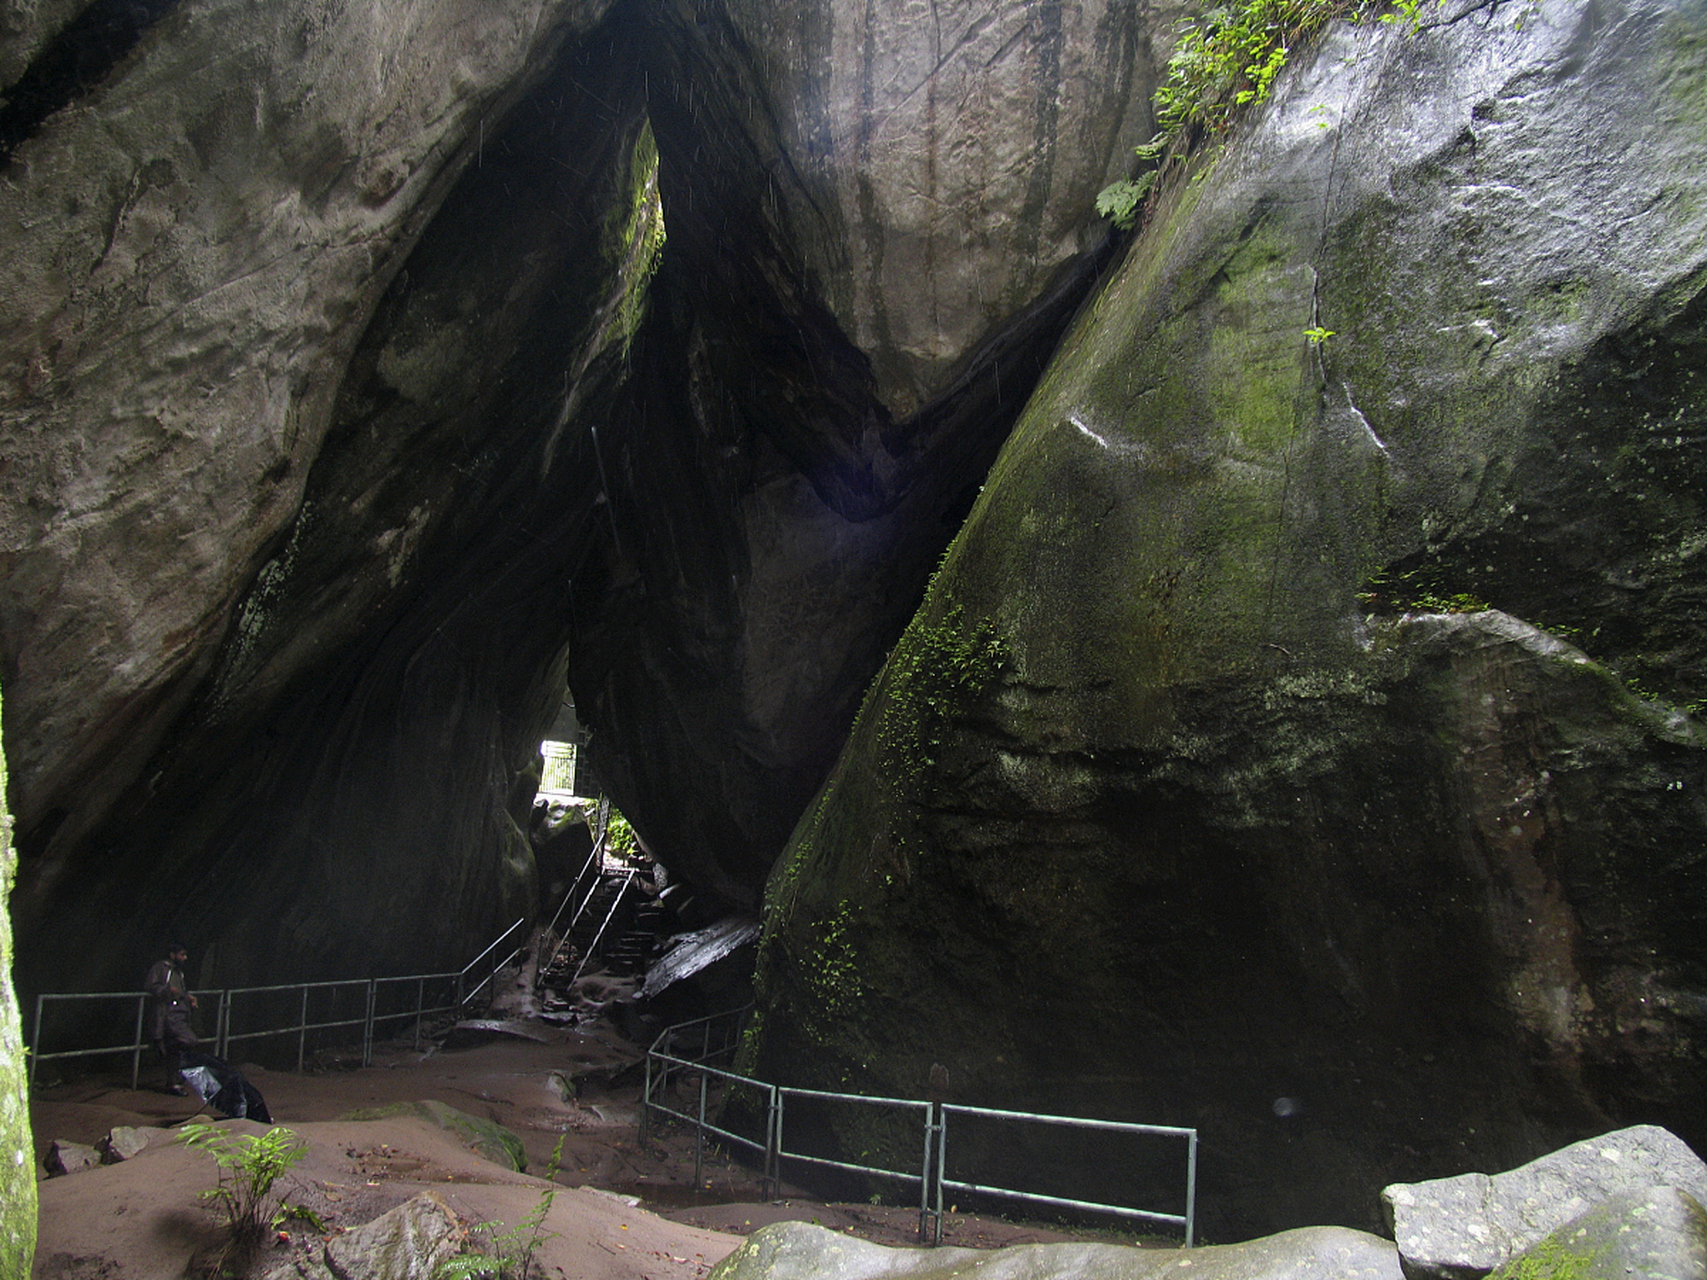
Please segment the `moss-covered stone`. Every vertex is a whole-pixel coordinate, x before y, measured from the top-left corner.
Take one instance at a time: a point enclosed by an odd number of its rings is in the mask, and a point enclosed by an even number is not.
[[[28,1071],[18,1006],[12,982],[12,930],[8,903],[17,859],[11,843],[11,819],[6,806],[6,768],[4,750],[0,743],[0,1274],[20,1277],[29,1275],[36,1242],[37,1193],[27,1087]]]
[[[352,1121],[368,1121],[403,1116],[420,1118],[458,1136],[472,1149],[494,1163],[521,1172],[527,1169],[525,1146],[516,1134],[496,1122],[467,1114],[437,1100],[421,1100],[353,1111],[340,1118]]]
[[[1655,1187],[1610,1198],[1542,1238],[1490,1273],[1489,1280],[1623,1280],[1632,1276],[1693,1278],[1707,1273],[1707,1210],[1689,1194],[1673,1187]]]

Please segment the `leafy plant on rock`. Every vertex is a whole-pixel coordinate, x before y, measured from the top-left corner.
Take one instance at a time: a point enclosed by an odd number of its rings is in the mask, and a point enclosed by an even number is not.
[[[1180,160],[1200,138],[1222,136],[1244,108],[1266,101],[1291,56],[1335,18],[1349,17],[1358,22],[1376,7],[1388,9],[1379,16],[1383,23],[1405,22],[1413,33],[1420,28],[1422,0],[1394,0],[1391,6],[1369,0],[1240,0],[1236,3],[1216,6],[1198,18],[1182,20],[1176,27],[1179,38],[1153,102],[1159,133],[1134,151],[1143,169],[1136,177],[1119,180],[1101,190],[1096,201],[1097,212],[1125,230],[1135,225],[1142,202],[1153,191],[1161,175]]]

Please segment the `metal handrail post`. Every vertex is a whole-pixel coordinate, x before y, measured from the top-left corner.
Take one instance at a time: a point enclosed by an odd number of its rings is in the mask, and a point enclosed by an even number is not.
[[[931,1101],[925,1114],[923,1159],[921,1168],[920,1189],[920,1212],[918,1232],[920,1244],[930,1243],[929,1232],[931,1188],[931,1175],[934,1151],[933,1137],[937,1132],[941,1114],[939,1102]]]
[[[367,981],[366,1000],[366,1010],[364,1024],[363,1057],[362,1064],[364,1068],[371,1065],[374,1034],[374,1018],[377,982],[373,978]]]
[[[230,989],[222,989],[219,993],[219,997],[216,1007],[215,1040],[217,1055],[223,1059],[229,1056],[228,1042],[230,1025]]]
[[[1185,1217],[1185,1248],[1192,1248],[1194,1243],[1195,1200],[1198,1146],[1198,1136],[1194,1127],[1188,1138],[1188,1157],[1187,1190]]]
[[[299,1074],[303,1072],[305,1059],[305,1050],[308,1010],[309,990],[308,984],[303,984],[301,991],[300,1009],[299,1013],[297,1070]]]
[[[42,994],[38,994],[36,1002],[34,1033],[32,1037],[28,1083],[33,1090],[36,1066],[41,1050],[41,1027],[43,1015],[43,1004],[46,997]]]
[[[696,1198],[699,1192],[702,1174],[703,1153],[707,1095],[708,1075],[702,1069],[700,1079],[698,1117],[696,1128],[695,1167],[694,1187]]]
[[[148,996],[139,996],[137,1002],[135,1044],[132,1055],[132,1066],[131,1089],[134,1093],[139,1087],[140,1075],[140,1062],[143,1040],[143,1026]],[[41,999],[38,995],[38,1019]]]
[[[417,978],[417,1006],[413,1043],[413,1047],[417,1052],[420,1047],[420,1043],[424,1006],[424,988],[425,976],[420,974]]]
[[[769,1198],[780,1198],[781,1185],[780,1176],[780,1118],[781,1094],[779,1088],[773,1084],[770,1088],[770,1103],[768,1109],[770,1131],[767,1139],[769,1159]]]
[[[943,1222],[943,1185],[946,1167],[947,1111],[942,1111],[941,1116],[941,1128],[938,1134],[936,1155],[937,1159],[935,1180],[935,1226],[933,1244],[941,1245]]]

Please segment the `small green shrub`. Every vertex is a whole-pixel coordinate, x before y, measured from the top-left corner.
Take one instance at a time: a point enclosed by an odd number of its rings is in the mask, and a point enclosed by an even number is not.
[[[640,848],[638,838],[632,826],[626,818],[612,806],[609,812],[606,830],[606,852],[612,857],[626,860],[638,853]]]
[[[303,1156],[306,1147],[292,1131],[277,1126],[260,1135],[229,1132],[203,1121],[191,1121],[181,1128],[183,1146],[208,1152],[220,1167],[218,1186],[199,1193],[202,1199],[213,1202],[224,1215],[229,1237],[225,1249],[212,1263],[216,1274],[242,1267],[258,1247],[273,1221],[272,1205],[274,1184]]]

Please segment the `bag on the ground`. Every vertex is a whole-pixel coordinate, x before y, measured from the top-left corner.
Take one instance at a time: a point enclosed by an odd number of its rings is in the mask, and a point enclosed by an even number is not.
[[[180,1075],[191,1090],[203,1101],[229,1118],[244,1118],[271,1125],[272,1119],[262,1095],[241,1073],[220,1058],[194,1050],[180,1052]]]

